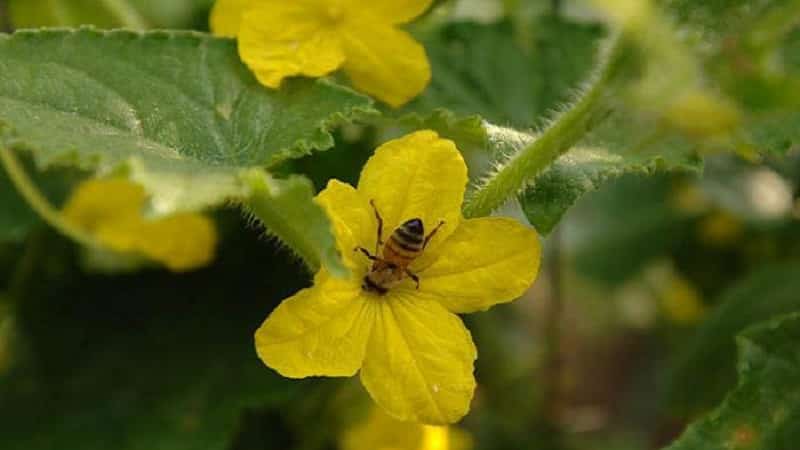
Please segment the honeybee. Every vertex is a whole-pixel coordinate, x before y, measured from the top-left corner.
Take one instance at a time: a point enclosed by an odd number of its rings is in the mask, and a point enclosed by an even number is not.
[[[424,225],[421,219],[415,218],[407,220],[394,230],[387,242],[383,243],[383,220],[375,204],[374,200],[370,200],[377,222],[377,241],[374,255],[362,247],[357,247],[354,251],[361,251],[373,264],[363,280],[362,289],[382,295],[386,293],[407,276],[416,283],[416,288],[419,289],[419,277],[407,267],[422,254],[428,243],[444,223],[442,220],[426,237],[424,233]]]

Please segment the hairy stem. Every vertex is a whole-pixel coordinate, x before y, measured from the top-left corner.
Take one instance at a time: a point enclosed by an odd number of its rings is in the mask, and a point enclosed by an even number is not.
[[[601,54],[601,61],[579,99],[567,110],[555,119],[534,141],[518,150],[499,165],[498,169],[486,179],[482,185],[467,197],[464,207],[464,216],[469,217],[486,216],[505,203],[507,199],[519,191],[528,181],[533,179],[560,156],[567,151],[587,133],[597,112],[602,110],[605,96],[617,70],[620,65],[622,52],[622,39],[619,33],[611,37],[607,46]]]
[[[4,148],[0,148],[0,161],[20,194],[37,214],[60,233],[86,246],[98,246],[96,242],[91,235],[65,220],[58,210],[53,207],[28,176],[24,169],[11,150]]]

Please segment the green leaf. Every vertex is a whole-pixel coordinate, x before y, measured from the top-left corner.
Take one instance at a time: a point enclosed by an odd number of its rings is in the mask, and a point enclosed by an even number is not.
[[[252,334],[271,309],[283,298],[303,286],[302,273],[285,263],[286,256],[258,239],[254,233],[241,233],[243,225],[239,220],[227,220],[238,231],[227,240],[217,264],[200,272],[178,276],[162,276],[155,272],[119,277],[88,276],[79,269],[61,241],[48,239],[25,288],[25,298],[17,298],[16,333],[20,345],[15,353],[18,364],[0,378],[0,448],[7,450],[47,450],[57,448],[92,450],[118,449],[225,450],[240,430],[242,413],[257,409],[285,415],[298,405],[307,405],[308,382],[285,379],[263,365],[255,353]],[[291,432],[276,422],[262,425],[265,432],[286,436]]]
[[[61,27],[73,27],[81,25],[94,25],[101,28],[131,28],[135,29],[158,28],[191,28],[198,26],[205,30],[207,26],[208,13],[214,0],[173,0],[169,1],[157,0],[8,0],[8,10],[12,25],[18,28]]]
[[[162,165],[186,161],[221,167],[236,167],[269,165],[331,147],[334,142],[329,131],[337,124],[356,119],[371,111],[371,100],[326,80],[294,80],[278,91],[263,88],[239,60],[234,41],[188,32],[154,32],[139,34],[123,31],[101,32],[83,29],[78,31],[45,31],[23,32],[0,37],[0,119],[5,125],[0,133],[0,143],[16,148],[30,149],[41,163],[68,163],[86,166],[110,166],[137,155],[145,164]]]
[[[734,337],[748,326],[775,316],[800,310],[800,264],[764,268],[731,287],[715,303],[719,305],[701,325],[690,342],[684,345],[682,353],[678,355],[670,381],[668,400],[682,411],[695,412],[718,402],[733,383],[735,350]]]
[[[690,426],[680,438],[667,448],[671,450],[725,450],[730,449],[787,450],[795,448],[800,437],[800,329],[800,314],[792,314],[749,328],[737,338],[739,361],[738,365],[739,381],[737,387],[730,393],[719,407],[705,418]]]
[[[518,127],[529,127],[542,124],[547,114],[569,100],[572,93],[584,79],[591,69],[597,44],[603,33],[600,27],[569,22],[557,17],[546,16],[531,25],[530,41],[520,42],[515,39],[511,25],[506,22],[490,25],[459,23],[446,26],[431,35],[422,37],[431,61],[433,77],[429,88],[405,109],[426,115],[437,108],[446,108],[460,115],[479,115],[493,123]]]
[[[239,60],[234,41],[191,32],[151,32],[141,34],[123,31],[102,32],[83,29],[76,31],[32,31],[0,36],[0,145],[31,152],[39,166],[70,165],[105,173],[123,171],[149,191],[153,215],[166,214],[179,210],[193,210],[218,205],[229,199],[245,199],[251,194],[239,176],[249,168],[273,165],[334,146],[331,130],[338,125],[373,113],[371,100],[327,80],[296,79],[286,83],[280,91],[263,88]]]
[[[324,211],[313,200],[314,190],[310,181],[302,176],[293,176],[285,180],[274,179],[260,171],[254,171],[244,176],[251,193],[245,204],[251,215],[262,223],[266,228],[267,233],[275,236],[288,245],[315,273],[322,265],[336,276],[346,276],[348,272],[341,262],[332,233],[330,223]]]

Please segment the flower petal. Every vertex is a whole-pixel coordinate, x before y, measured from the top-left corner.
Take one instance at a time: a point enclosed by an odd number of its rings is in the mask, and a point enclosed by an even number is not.
[[[320,375],[327,376],[353,376],[361,366],[373,321],[375,312],[372,302],[360,297],[361,290],[357,279],[343,280],[331,277],[323,270],[318,273],[313,287],[302,290],[279,305],[269,316],[255,334],[256,349],[259,356],[264,363],[286,377],[297,378]]]
[[[339,68],[344,61],[344,56],[338,35],[332,27],[326,25],[326,18],[314,2],[275,0],[263,0],[246,9],[239,31],[239,52],[242,59],[255,74],[260,82],[269,87],[278,88],[284,78],[297,75],[305,75],[313,77],[323,76]]]
[[[216,0],[210,15],[210,28],[214,35],[225,37],[237,37],[243,13],[252,0]]]
[[[426,232],[430,232],[442,219],[445,223],[433,239],[425,253],[433,254],[440,243],[457,227],[461,217],[461,206],[467,181],[467,170],[464,160],[452,141],[440,138],[434,131],[425,130],[413,133],[380,146],[366,164],[361,174],[358,190],[367,201],[373,199],[384,221],[384,239],[404,221],[414,218],[422,219]]]
[[[376,19],[383,22],[391,24],[399,24],[408,22],[421,15],[430,8],[434,0],[405,0],[401,1],[393,0],[349,0],[348,9],[355,11],[365,11]]]
[[[477,354],[470,335],[459,317],[449,312],[437,302],[425,301],[414,296],[391,293],[378,301],[375,322],[361,374],[362,382],[374,400],[390,414],[400,420],[409,421],[418,421],[429,424],[444,424],[456,422],[467,413],[474,391],[473,363]]]
[[[342,42],[346,56],[344,69],[356,88],[373,96],[394,107],[399,107],[418,95],[425,89],[431,79],[431,70],[424,47],[417,42],[406,32],[386,25],[365,20],[354,22],[342,30]]]
[[[80,184],[73,192],[63,208],[63,214],[67,220],[91,233],[95,233],[100,228],[112,223],[128,223],[140,221],[143,208],[147,199],[147,194],[142,186],[122,178],[114,178],[110,179],[90,179]]]
[[[179,272],[191,270],[206,266],[213,260],[217,241],[217,235],[214,223],[211,219],[200,214],[190,213],[181,213],[151,222],[142,223],[141,232],[137,235],[136,250],[156,261],[160,262],[173,271]]]
[[[495,304],[512,301],[520,296],[531,286],[538,272],[541,256],[541,249],[538,235],[534,230],[508,218],[494,217],[464,220],[456,230],[439,248],[438,258],[420,273],[420,295],[434,296],[449,310],[456,313],[468,313],[487,309]]]
[[[346,266],[352,270],[362,267],[366,268],[368,261],[363,254],[354,251],[356,247],[363,246],[372,252],[377,238],[377,226],[375,219],[374,212],[366,199],[361,196],[357,190],[348,184],[335,180],[331,180],[325,189],[318,194],[317,201],[326,212],[332,223],[338,249]]]

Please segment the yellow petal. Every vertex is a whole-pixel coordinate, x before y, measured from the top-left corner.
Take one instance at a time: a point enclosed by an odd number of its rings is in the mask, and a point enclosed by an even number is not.
[[[422,450],[421,446],[423,442],[423,425],[412,422],[402,422],[388,415],[380,408],[374,407],[365,421],[347,430],[342,437],[340,444],[341,450]]]
[[[374,400],[391,415],[399,420],[423,422],[429,424],[446,424],[456,422],[467,413],[475,386],[473,363],[477,354],[470,335],[458,316],[451,313],[438,303],[399,293],[391,293],[376,302],[377,309],[374,327],[369,341],[368,350],[361,373],[362,382]]]
[[[512,301],[524,293],[535,280],[540,265],[541,249],[537,232],[512,219],[496,217],[464,220],[456,230],[438,249],[438,257],[431,265],[419,272],[421,295],[433,296],[449,310],[456,313],[468,313],[487,309],[495,304]]]
[[[276,0],[263,0],[251,5],[244,14],[239,32],[239,52],[242,59],[255,74],[259,81],[268,87],[277,88],[285,77],[300,75],[315,77],[323,76],[339,68],[345,59],[337,32],[327,21],[331,20],[313,2]]]
[[[432,240],[425,253],[434,254],[439,244],[457,227],[461,217],[460,209],[467,181],[467,170],[464,160],[452,141],[440,138],[435,132],[426,130],[413,133],[399,139],[390,141],[380,146],[366,164],[362,172],[358,187],[361,196],[367,200],[373,199],[384,221],[384,238],[404,221],[419,217],[423,222],[426,232],[430,232],[442,219],[446,222]]]
[[[206,266],[213,260],[217,241],[217,233],[213,222],[208,218],[200,214],[184,213],[171,216],[152,222],[144,223],[137,237],[136,250],[153,260],[162,263],[168,268],[176,272],[191,270]]]
[[[214,35],[226,37],[237,37],[242,18],[243,13],[252,0],[216,0],[210,15],[210,28]]]
[[[408,22],[421,15],[428,10],[434,0],[405,0],[401,1],[395,0],[349,0],[347,8],[353,11],[364,11],[378,21],[390,24],[399,24]]]
[[[346,59],[344,69],[356,88],[373,96],[394,107],[399,107],[420,94],[427,86],[431,77],[431,70],[424,47],[417,42],[406,32],[384,24],[380,24],[369,21],[358,21],[342,30],[342,42]]]
[[[356,268],[366,267],[368,261],[363,254],[354,251],[357,246],[363,246],[372,252],[377,238],[377,226],[375,220],[374,212],[366,199],[362,197],[356,189],[349,185],[336,180],[331,180],[325,189],[318,194],[317,201],[326,212],[332,223],[338,248],[346,266],[357,273]]]
[[[143,188],[137,184],[121,179],[93,179],[81,183],[73,192],[63,208],[63,214],[65,219],[93,234],[99,227],[105,226],[111,222],[119,222],[124,223],[138,220],[147,197]]]
[[[270,315],[255,334],[256,349],[259,356],[264,363],[286,377],[297,378],[312,376],[352,376],[357,372],[362,363],[375,312],[373,303],[362,298],[359,280],[355,279],[343,280],[331,277],[323,269],[315,278],[315,286],[303,290],[281,303]]]
[[[65,218],[95,236],[98,241],[110,250],[122,253],[138,253],[164,265],[173,271],[184,271],[207,265],[213,258],[217,237],[214,225],[210,219],[198,214],[180,214],[153,221],[145,221],[141,212],[148,197],[141,186],[125,179],[97,179],[84,182],[74,192],[62,210]]]

